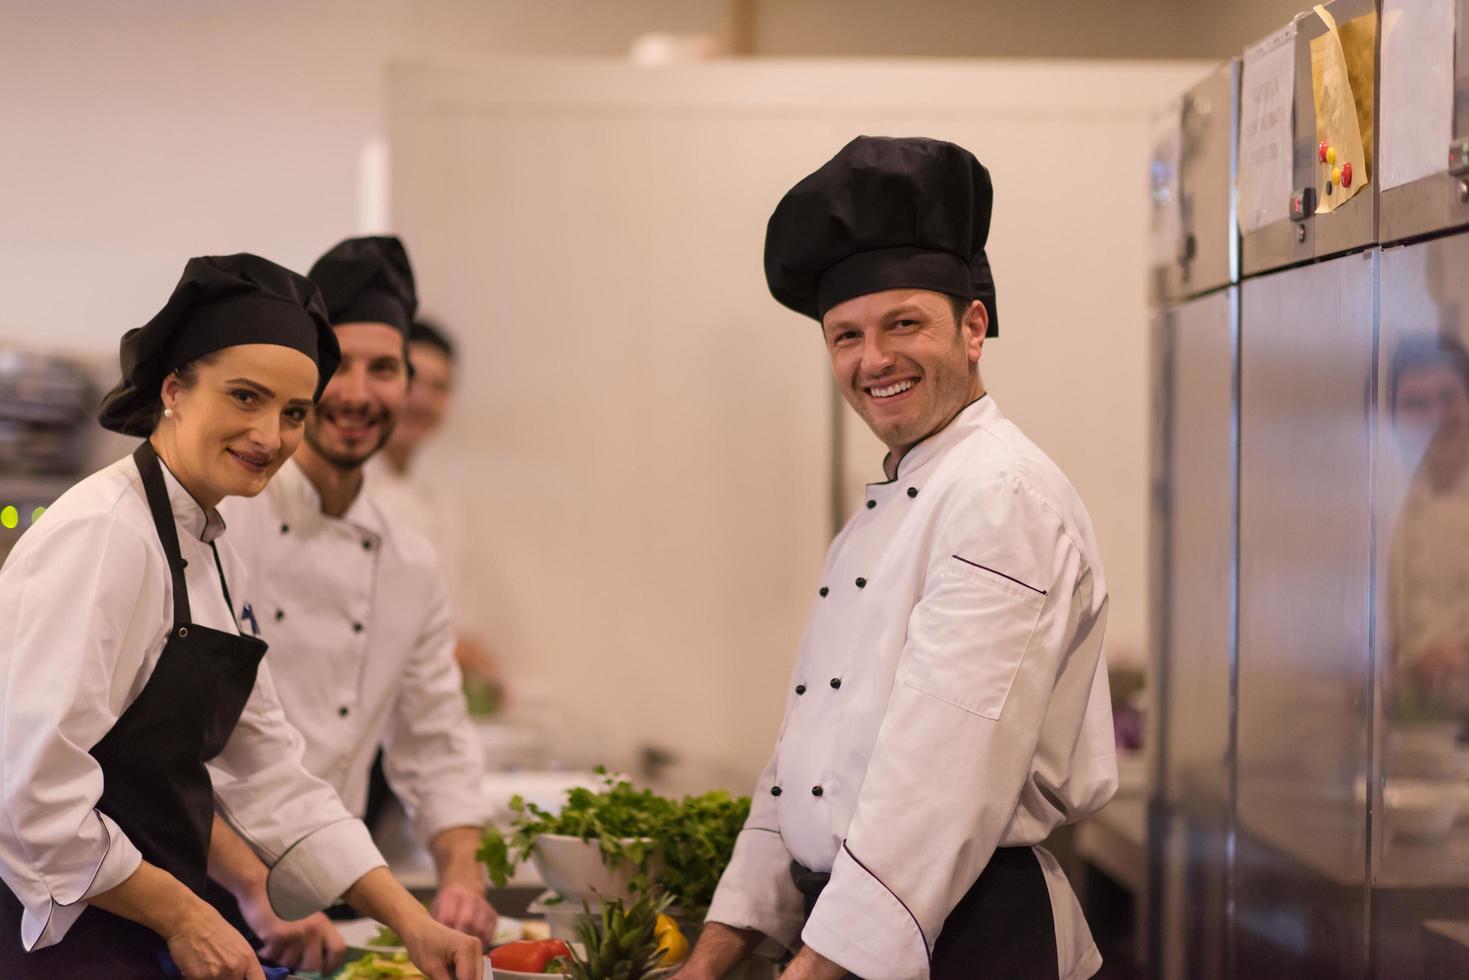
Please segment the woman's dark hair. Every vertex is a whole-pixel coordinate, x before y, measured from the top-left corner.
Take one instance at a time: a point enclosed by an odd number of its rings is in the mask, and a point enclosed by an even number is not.
[[[162,417],[163,407],[161,395],[149,404],[138,408],[124,421],[129,428],[147,428],[150,432],[155,430]],[[217,352],[211,352],[187,362],[176,369],[173,373],[178,379],[181,387],[186,390],[193,388],[197,382],[197,370],[200,365],[208,365],[216,359]]]
[[[1450,334],[1424,333],[1406,337],[1394,350],[1390,366],[1388,395],[1391,414],[1396,417],[1400,383],[1406,374],[1432,366],[1447,365],[1454,370],[1465,390],[1469,395],[1469,352],[1457,336]]]

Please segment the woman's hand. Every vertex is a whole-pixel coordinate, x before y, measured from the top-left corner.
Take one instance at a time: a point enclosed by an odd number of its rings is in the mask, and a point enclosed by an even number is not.
[[[298,972],[319,972],[330,974],[340,967],[345,959],[346,945],[335,925],[324,914],[318,913],[293,921],[282,919],[273,912],[263,895],[257,900],[240,900],[241,913],[246,922],[262,941],[260,957]]]
[[[172,959],[185,980],[264,980],[264,975],[256,955],[242,935],[222,918],[216,910],[202,901],[198,901],[164,935]]]
[[[482,945],[479,939],[455,931],[434,921],[425,908],[414,899],[383,866],[366,873],[346,891],[344,898],[357,910],[387,925],[402,938],[411,960],[431,980],[482,980],[485,970]]]
[[[255,953],[239,932],[225,921],[214,908],[197,896],[169,873],[144,860],[129,877],[117,886],[89,898],[89,904],[142,925],[163,937],[174,962],[186,980],[265,980]]]
[[[407,932],[399,932],[412,962],[432,980],[481,980],[485,973],[483,944],[477,939],[436,922],[426,914],[416,920]]]

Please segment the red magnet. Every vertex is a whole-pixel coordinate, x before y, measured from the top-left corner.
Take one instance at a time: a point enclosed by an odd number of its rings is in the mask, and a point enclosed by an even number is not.
[[[1342,188],[1350,187],[1352,182],[1352,166],[1350,162],[1345,162],[1341,168],[1341,176],[1340,181]]]
[[[1323,163],[1327,161],[1328,144],[1324,139],[1319,143],[1318,150],[1319,161]]]

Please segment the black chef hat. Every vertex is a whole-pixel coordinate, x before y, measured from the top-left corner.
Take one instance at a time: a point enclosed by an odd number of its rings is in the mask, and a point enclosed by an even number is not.
[[[768,223],[764,259],[767,281],[774,297],[785,306],[819,321],[830,308],[855,296],[900,287],[928,289],[964,298],[985,300],[990,317],[990,336],[997,332],[993,281],[984,251],[990,224],[993,189],[988,172],[971,153],[952,143],[924,138],[860,137],[851,141],[833,159],[795,185],[778,204]]]
[[[394,236],[372,236],[344,240],[320,257],[309,271],[309,276],[321,290],[332,324],[361,322],[386,323],[408,335],[417,307],[414,277],[402,242]]]
[[[121,381],[103,398],[98,421],[107,429],[144,438],[151,433],[163,381],[173,370],[204,355],[229,347],[248,344],[277,344],[303,352],[318,365],[318,382],[314,397],[318,398],[340,363],[340,350],[319,292],[310,280],[258,256],[243,254],[191,258],[164,308],[142,327],[127,330],[120,343]]]

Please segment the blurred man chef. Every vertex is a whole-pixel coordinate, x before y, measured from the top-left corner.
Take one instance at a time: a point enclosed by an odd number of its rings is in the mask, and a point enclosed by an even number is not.
[[[401,417],[381,452],[375,455],[365,468],[375,501],[387,511],[407,522],[434,546],[451,601],[457,611],[464,607],[466,568],[462,514],[456,513],[455,502],[418,469],[423,448],[441,427],[451,405],[456,375],[456,348],[449,336],[439,325],[420,318],[410,325],[407,348],[413,376]],[[495,660],[478,640],[462,631],[456,637],[455,657],[476,691],[494,702],[500,701],[501,681]]]
[[[483,764],[461,690],[450,607],[430,544],[379,506],[364,488],[363,464],[387,441],[405,400],[408,382],[405,342],[416,304],[412,273],[403,247],[395,237],[348,239],[326,253],[308,273],[321,291],[342,352],[342,362],[308,420],[303,446],[260,497],[228,512],[251,575],[253,612],[272,645],[271,663],[287,718],[305,736],[307,768],[334,786],[353,815],[364,813],[370,767],[381,745],[387,779],[435,861],[439,886],[430,911],[444,924],[491,942],[497,915],[484,896],[485,877],[474,856],[489,811],[482,792]],[[303,961],[303,953],[325,948],[339,960],[340,938],[325,918],[283,923],[255,898],[259,870],[227,839],[211,851],[211,876],[232,891],[266,955],[290,967]]]
[[[1091,522],[1076,492],[1057,467],[1004,416],[977,372],[984,339],[996,324],[993,285],[985,252],[993,196],[988,172],[966,149],[935,140],[859,138],[786,194],[769,221],[764,259],[768,283],[779,302],[818,321],[836,381],[850,405],[888,447],[884,481],[868,485],[865,504],[832,543],[787,694],[785,715],[773,757],[758,782],[751,812],[681,980],[719,977],[757,944],[799,949],[786,978],[1079,978],[1095,974],[1101,959],[1059,864],[1038,845],[1055,827],[1096,812],[1116,790],[1116,768],[1102,641],[1108,598]]]

